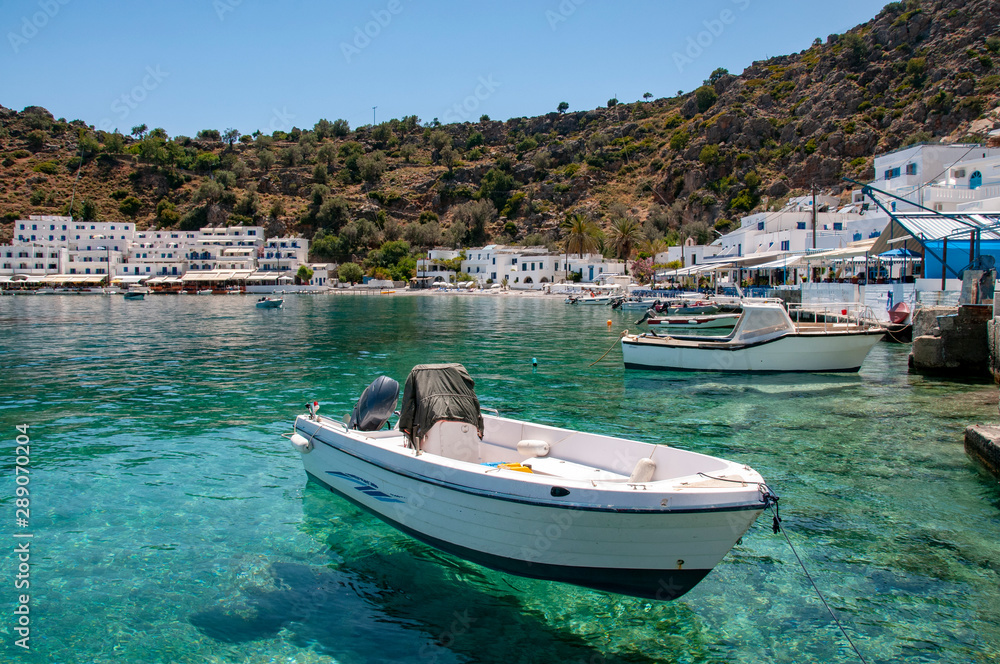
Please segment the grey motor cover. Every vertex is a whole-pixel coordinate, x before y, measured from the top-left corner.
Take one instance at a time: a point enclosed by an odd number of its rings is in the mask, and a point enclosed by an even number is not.
[[[419,440],[435,422],[442,420],[463,422],[476,426],[481,439],[484,425],[479,402],[474,390],[475,383],[462,364],[419,364],[413,368],[405,383],[399,423],[399,428],[410,436],[410,440]]]
[[[382,428],[395,411],[399,393],[399,385],[397,381],[385,376],[380,376],[365,389],[354,408],[349,423],[349,428],[364,431],[376,431]]]

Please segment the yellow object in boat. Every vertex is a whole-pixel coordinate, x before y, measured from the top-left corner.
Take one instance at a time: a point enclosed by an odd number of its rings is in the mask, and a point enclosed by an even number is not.
[[[503,469],[521,472],[532,473],[532,469],[528,466],[522,465],[524,464],[517,462],[519,463],[502,463],[498,465],[498,468]]]

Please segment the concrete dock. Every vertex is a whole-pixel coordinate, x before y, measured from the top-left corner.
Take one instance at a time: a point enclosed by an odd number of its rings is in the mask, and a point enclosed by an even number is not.
[[[965,448],[967,453],[985,466],[994,475],[1000,479],[1000,427],[984,425],[968,426],[965,432]]]

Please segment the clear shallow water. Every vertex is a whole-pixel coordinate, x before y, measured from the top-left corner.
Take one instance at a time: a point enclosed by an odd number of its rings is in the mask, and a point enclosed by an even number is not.
[[[471,371],[483,404],[515,417],[657,441],[749,463],[781,494],[784,525],[831,603],[870,662],[992,662],[1000,658],[1000,485],[965,456],[961,433],[967,424],[997,420],[997,390],[992,384],[955,384],[906,374],[906,347],[878,344],[858,375],[729,376],[693,373],[624,372],[617,348],[599,365],[588,367],[637,316],[541,299],[449,295],[422,297],[291,296],[282,310],[256,310],[247,296],[153,297],[138,303],[103,297],[57,296],[0,298],[0,432],[6,442],[0,495],[5,551],[13,550],[13,425],[24,422],[32,426],[32,652],[13,648],[14,556],[0,555],[3,661],[44,662],[746,662],[857,661],[814,595],[785,543],[764,518],[698,587],[677,602],[657,603],[498,574],[419,545],[305,480],[299,459],[281,436],[306,401],[318,398],[326,415],[346,412],[362,389],[381,373],[402,380],[416,362],[460,361]]]

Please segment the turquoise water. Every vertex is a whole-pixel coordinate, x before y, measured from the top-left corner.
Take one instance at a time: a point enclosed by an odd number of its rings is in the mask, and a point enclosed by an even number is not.
[[[623,372],[619,350],[589,368],[637,316],[539,298],[437,294],[433,296],[289,296],[282,310],[257,310],[249,296],[155,296],[136,303],[102,296],[0,297],[0,431],[5,442],[3,458],[0,599],[4,662],[298,662],[857,662],[812,590],[783,539],[764,517],[702,583],[678,602],[656,603],[496,573],[428,549],[306,481],[299,457],[281,436],[309,399],[319,399],[324,414],[342,415],[369,381],[384,373],[401,381],[416,362],[459,361],[471,371],[483,404],[511,416],[678,446],[745,462],[761,472],[780,496],[786,531],[869,662],[992,662],[1000,658],[1000,485],[966,456],[961,443],[965,425],[997,419],[997,390],[992,384],[947,382],[906,374],[906,347],[879,343],[858,375],[729,376],[693,373]],[[14,531],[32,532],[30,653],[14,646]],[[14,528],[14,426],[31,425],[31,521],[28,529]]]

